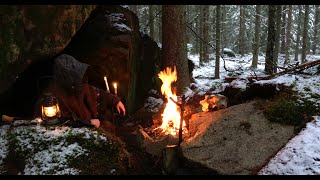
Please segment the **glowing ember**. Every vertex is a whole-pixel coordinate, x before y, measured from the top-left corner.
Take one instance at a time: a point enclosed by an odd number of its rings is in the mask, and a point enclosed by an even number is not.
[[[207,112],[210,110],[208,109],[214,109],[216,106],[218,109],[225,108],[227,107],[227,98],[225,96],[221,95],[212,95],[214,96],[205,95],[205,99],[204,99],[199,102],[202,106],[202,111]]]
[[[176,92],[172,92],[171,83],[176,81],[177,79],[177,73],[176,68],[175,66],[173,72],[172,72],[170,67],[167,67],[167,68],[159,73],[158,76],[162,81],[161,91],[167,99],[167,103],[163,113],[162,116],[162,124],[157,128],[161,128],[164,133],[166,134],[177,135],[179,131],[180,121],[180,109],[170,98],[170,97],[175,101],[177,101],[177,97],[175,93]],[[186,125],[185,121],[183,121],[183,133],[187,133]]]

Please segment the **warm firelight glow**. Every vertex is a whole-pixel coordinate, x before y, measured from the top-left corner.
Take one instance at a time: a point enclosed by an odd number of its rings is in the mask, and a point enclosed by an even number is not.
[[[57,112],[56,106],[51,106],[49,107],[44,107],[44,112],[47,118],[48,117],[52,117],[56,116]]]
[[[220,99],[220,97],[205,95],[205,99],[200,101],[199,103],[202,105],[202,111],[207,112],[208,112],[210,107],[211,108],[213,109],[217,104]]]
[[[173,100],[177,101],[177,97],[175,93],[176,92],[172,92],[171,83],[177,81],[177,73],[176,68],[175,66],[173,72],[172,72],[170,67],[167,67],[167,68],[159,73],[158,76],[162,81],[161,91],[167,99],[167,103],[163,113],[162,116],[162,124],[157,128],[161,128],[165,134],[177,135],[179,131],[180,121],[180,109],[170,98],[170,96]],[[185,120],[183,121],[183,132],[187,132]]]
[[[117,83],[114,83],[114,91],[116,97],[117,95]]]

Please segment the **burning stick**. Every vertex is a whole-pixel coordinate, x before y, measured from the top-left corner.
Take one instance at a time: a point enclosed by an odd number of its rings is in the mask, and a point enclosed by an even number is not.
[[[182,142],[182,131],[183,117],[184,109],[185,101],[186,99],[184,95],[182,97],[182,103],[180,104],[177,102],[171,97],[170,98],[176,105],[180,107],[181,111],[180,119],[179,134],[179,138],[178,145],[176,146],[180,147],[180,143]]]
[[[107,92],[110,93],[110,90],[108,85],[107,78],[108,77],[104,76],[104,80],[106,85]]]

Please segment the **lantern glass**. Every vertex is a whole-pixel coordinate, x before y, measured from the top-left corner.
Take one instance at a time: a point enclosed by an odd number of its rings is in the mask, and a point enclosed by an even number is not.
[[[57,98],[52,95],[53,94],[48,93],[46,94],[44,94],[42,101],[42,120],[46,121],[48,123],[52,122],[56,122],[61,115],[61,114]]]

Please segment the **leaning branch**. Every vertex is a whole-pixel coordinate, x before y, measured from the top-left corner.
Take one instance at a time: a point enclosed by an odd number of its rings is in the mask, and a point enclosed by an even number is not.
[[[258,80],[269,80],[276,77],[287,73],[296,72],[300,72],[304,70],[312,67],[318,65],[320,65],[320,59],[315,61],[307,62],[299,65],[293,66],[295,67],[288,68],[280,72],[265,76],[254,77],[254,76],[247,77],[247,78],[249,81]],[[225,81],[227,82],[231,82],[236,79],[238,79],[238,77],[225,77]]]

